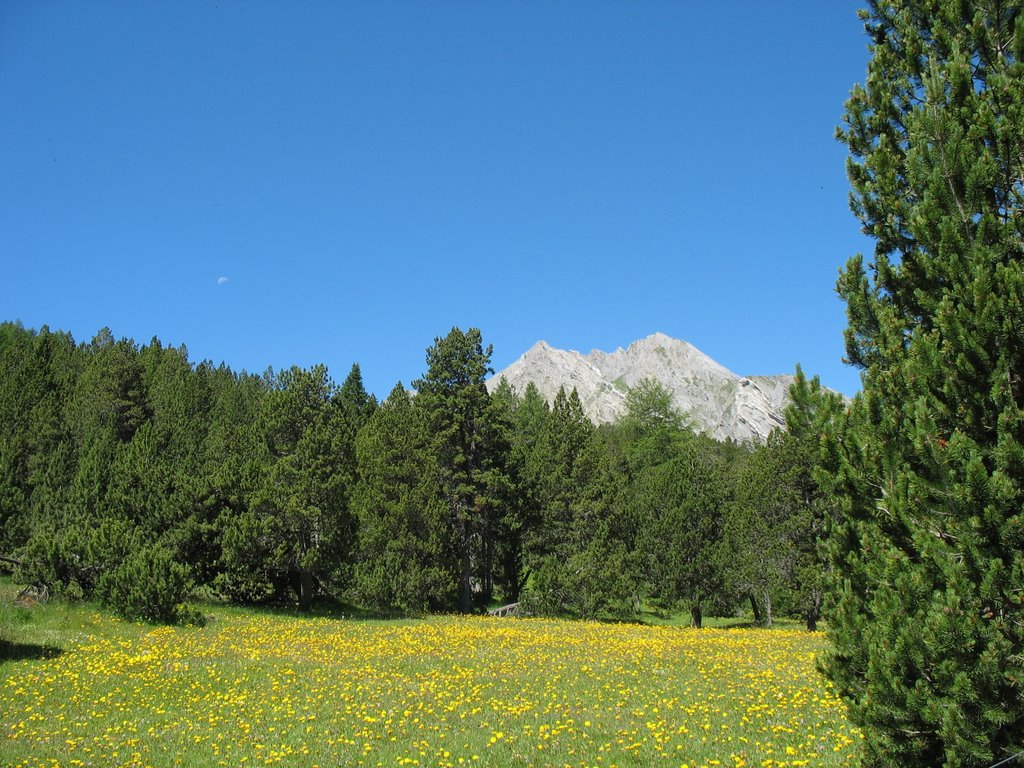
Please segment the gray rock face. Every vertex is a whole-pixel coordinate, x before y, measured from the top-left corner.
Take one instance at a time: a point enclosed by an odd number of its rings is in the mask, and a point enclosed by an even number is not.
[[[675,405],[683,411],[696,431],[706,433],[719,440],[764,441],[773,428],[784,426],[783,410],[788,402],[788,389],[793,380],[791,375],[742,377],[733,373],[686,342],[657,333],[611,353],[595,350],[587,355],[553,348],[543,341],[538,342],[516,361],[488,381],[488,388],[493,391],[503,377],[517,392],[523,392],[528,382],[533,382],[541,394],[551,403],[561,386],[570,391],[575,386],[587,416],[596,423],[614,422],[623,414],[626,391],[645,378],[655,378],[674,395]]]

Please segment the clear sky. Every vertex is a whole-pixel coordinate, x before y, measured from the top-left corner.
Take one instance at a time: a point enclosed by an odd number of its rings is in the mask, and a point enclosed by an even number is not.
[[[500,370],[541,339],[561,348],[610,351],[657,331],[688,341],[733,371],[744,375],[792,372],[796,363],[847,395],[859,390],[859,373],[841,363],[844,306],[833,290],[838,269],[852,254],[872,252],[849,209],[844,147],[833,138],[851,85],[864,79],[868,44],[853,1],[829,0],[682,2],[489,2],[261,2],[257,0],[138,2],[3,0],[0,11],[0,319],[70,331],[81,342],[108,325],[115,336],[187,346],[193,363],[205,359],[250,371],[325,363],[337,382],[358,361],[368,388],[381,396],[424,373],[426,347],[452,327],[480,327]]]

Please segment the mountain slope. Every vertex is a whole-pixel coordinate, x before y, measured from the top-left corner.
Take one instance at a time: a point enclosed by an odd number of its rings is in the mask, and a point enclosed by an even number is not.
[[[576,388],[586,413],[596,423],[612,422],[623,414],[626,391],[645,378],[655,378],[673,393],[676,405],[686,414],[696,431],[705,432],[718,439],[751,440],[763,441],[773,428],[784,425],[783,410],[788,400],[788,388],[793,379],[791,375],[742,377],[733,373],[688,343],[657,333],[610,353],[595,350],[587,355],[553,348],[544,341],[539,341],[517,360],[487,382],[492,391],[503,378],[520,393],[531,380],[549,402],[553,400],[559,388],[564,386],[567,391]]]

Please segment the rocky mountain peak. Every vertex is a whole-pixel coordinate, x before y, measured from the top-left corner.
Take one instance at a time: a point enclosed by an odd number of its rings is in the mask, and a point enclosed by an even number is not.
[[[656,379],[673,394],[676,404],[689,419],[695,431],[706,433],[718,439],[751,440],[763,441],[773,428],[784,426],[783,410],[788,401],[788,389],[793,377],[788,375],[740,377],[686,342],[658,332],[609,353],[596,349],[585,355],[575,351],[555,348],[540,340],[517,360],[489,380],[488,385],[492,391],[503,377],[519,393],[532,381],[542,395],[551,403],[560,388],[576,389],[586,413],[596,423],[614,422],[623,414],[626,392],[646,377]]]

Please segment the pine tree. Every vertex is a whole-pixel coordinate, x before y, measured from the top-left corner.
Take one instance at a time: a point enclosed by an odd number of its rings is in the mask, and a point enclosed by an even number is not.
[[[230,539],[253,542],[252,537],[237,530],[248,513],[252,496],[261,483],[269,461],[264,441],[256,424],[268,393],[268,383],[264,378],[250,374],[236,375],[223,364],[209,372],[212,402],[209,427],[203,445],[203,467],[199,479],[199,504],[210,521],[203,540],[211,546],[210,562],[201,564],[206,567],[205,579],[226,597],[242,602],[254,602],[273,595],[274,589],[260,562],[239,562],[238,553],[257,554],[252,546],[234,547]]]
[[[259,429],[263,438],[261,466],[255,472],[259,477],[246,510],[227,525],[224,543],[224,558],[236,574],[263,570],[272,582],[274,574],[287,577],[298,595],[300,609],[309,610],[316,587],[348,557],[354,534],[354,523],[349,512],[345,473],[339,469],[340,410],[333,405],[334,387],[323,364],[305,370],[294,366],[275,377],[274,388],[263,398]]]
[[[692,438],[692,431],[688,428],[683,413],[675,404],[672,392],[655,378],[645,378],[629,389],[625,399],[625,413],[618,423],[624,438],[626,468],[632,475],[638,475],[646,469],[671,458],[683,442]]]
[[[104,327],[94,338],[90,344],[85,346],[88,362],[77,380],[75,393],[68,404],[68,418],[80,440],[86,440],[98,429],[112,429],[119,443],[127,443],[139,427],[152,417],[137,345],[130,339],[115,340],[110,330]]]
[[[445,525],[445,504],[438,491],[435,461],[423,412],[413,407],[409,394],[399,381],[384,402],[374,412],[356,438],[358,478],[352,497],[353,509],[358,520],[358,551],[355,568],[355,593],[360,600],[376,608],[420,611],[432,608],[450,610],[458,604],[457,569],[450,566],[457,560],[454,543]]]
[[[538,515],[535,524],[529,528],[524,540],[524,565],[533,575],[528,596],[536,611],[553,612],[561,610],[564,599],[559,572],[565,568],[573,549],[572,536],[574,503],[580,498],[585,480],[585,450],[593,436],[594,426],[585,416],[575,388],[568,394],[560,388],[548,413],[543,416],[535,433],[533,448],[526,457],[526,475],[535,495]]]
[[[734,467],[735,495],[725,522],[727,573],[734,592],[750,600],[756,622],[771,625],[773,610],[802,615],[810,631],[815,630],[822,611],[825,586],[825,566],[819,546],[825,535],[827,497],[814,477],[819,461],[821,437],[843,406],[842,396],[822,388],[818,377],[808,379],[799,366],[789,391],[791,400],[785,411],[786,430],[774,430],[763,445],[756,446]]]
[[[634,491],[638,509],[639,545],[645,573],[656,594],[669,607],[683,605],[689,608],[693,627],[701,628],[704,612],[721,595],[723,576],[720,552],[721,548],[723,512],[730,500],[725,463],[718,454],[717,448],[709,438],[699,437],[682,444],[670,460],[645,470],[638,479]]]
[[[798,607],[804,618],[809,631],[815,631],[824,606],[824,593],[827,588],[825,554],[822,544],[827,534],[826,522],[832,501],[822,486],[818,473],[821,453],[822,435],[830,432],[847,404],[841,395],[822,387],[818,376],[808,379],[798,364],[794,380],[789,389],[790,403],[785,410],[786,428],[782,442],[785,469],[783,476],[785,483],[794,492],[796,507],[793,515],[787,522],[786,533],[793,550],[793,557],[787,575],[792,586]]]
[[[376,398],[365,390],[360,366],[355,363],[333,399],[337,429],[336,443],[337,457],[337,466],[336,473],[340,474],[344,491],[344,502],[347,509],[351,510],[351,499],[357,480],[356,440],[359,432],[366,424],[378,406]],[[344,563],[335,575],[335,580],[342,584],[350,577],[349,563]],[[355,542],[355,515],[349,512],[348,519],[351,526],[345,535],[354,547]]]
[[[413,384],[418,393],[413,405],[425,413],[431,436],[441,493],[447,507],[447,521],[458,555],[459,610],[465,614],[473,610],[475,582],[481,590],[480,601],[490,600],[489,588],[493,581],[493,539],[508,484],[503,465],[507,448],[500,443],[505,430],[498,428],[495,408],[484,383],[490,369],[491,346],[483,347],[480,330],[472,328],[465,332],[454,327],[445,338],[438,337],[426,352],[428,371]]]
[[[560,562],[564,594],[563,607],[574,615],[585,618],[604,616],[626,618],[634,616],[639,608],[639,574],[636,537],[629,508],[625,501],[627,490],[626,478],[609,439],[612,429],[606,426],[595,431],[584,446],[573,468],[566,559]],[[570,403],[579,403],[575,388],[570,396]]]
[[[534,446],[527,458],[527,471],[536,505],[536,517],[524,538],[524,560],[529,576],[523,597],[531,612],[546,614],[566,614],[588,618],[604,615],[628,616],[635,612],[638,591],[633,542],[624,502],[625,479],[606,433],[599,433],[585,415],[576,389],[566,393],[563,387],[556,396],[549,412],[533,428]]]
[[[829,445],[830,476],[839,506],[829,540],[838,596],[829,623],[834,650],[824,666],[863,732],[868,766],[987,766],[1024,747],[1024,318],[1024,218],[1022,168],[1024,153],[1024,5],[1018,0],[873,0],[864,14],[872,48],[866,83],[853,89],[839,136],[849,147],[853,210],[876,243],[872,264],[854,257],[840,276],[838,290],[848,304],[847,357],[862,369],[863,388]]]
[[[537,488],[531,465],[534,452],[548,412],[548,407],[533,383],[529,383],[522,398],[503,377],[492,393],[493,406],[498,425],[505,433],[500,440],[508,446],[503,463],[508,482],[508,492],[503,502],[503,514],[496,521],[500,528],[496,537],[494,580],[499,599],[505,603],[518,602],[527,577],[523,556],[525,539],[538,520],[539,512]]]
[[[0,325],[0,369],[5,373],[0,379],[0,549],[8,553],[25,543],[36,528],[53,525],[66,511],[66,493],[74,473],[75,453],[73,443],[63,416],[65,404],[74,385],[81,357],[69,335],[51,332],[44,326],[38,333],[25,330],[19,324]]]
[[[734,598],[749,601],[757,625],[770,626],[786,585],[786,567],[794,553],[787,536],[787,525],[797,508],[798,501],[791,485],[785,480],[788,469],[784,435],[776,430],[770,434],[765,444],[753,446],[734,466],[734,497],[728,507],[723,521],[724,575]]]

